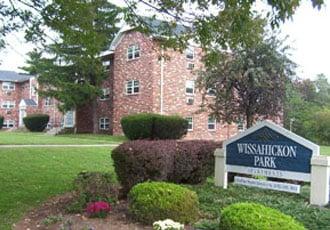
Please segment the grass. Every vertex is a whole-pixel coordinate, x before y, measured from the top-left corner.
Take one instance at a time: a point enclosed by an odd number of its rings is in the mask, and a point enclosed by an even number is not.
[[[89,148],[90,147],[78,148],[53,148],[34,148],[12,149],[0,149],[0,229],[5,230],[10,229],[12,224],[18,220],[26,211],[44,201],[49,197],[71,190],[73,178],[80,172],[84,170],[95,171],[113,171],[110,155],[111,150],[107,147]]]
[[[100,144],[108,144],[122,142],[126,140],[126,138],[122,136],[116,136],[96,134],[69,134],[53,136],[48,135],[44,133],[20,132],[5,132],[1,131],[0,134],[0,145],[21,145],[25,144],[29,145],[38,144],[44,145],[45,144]]]
[[[320,146],[320,151],[322,155],[326,155],[330,156],[330,146]]]
[[[246,186],[231,185],[225,190],[214,186],[212,180],[209,180],[208,182],[202,185],[193,186],[189,186],[192,190],[196,191],[199,197],[201,210],[203,211],[206,221],[200,221],[201,229],[216,230],[218,229],[220,212],[222,208],[226,207],[228,205],[239,202],[257,202],[269,207],[276,208],[284,213],[292,216],[299,221],[304,224],[307,229],[312,229],[325,230],[330,229],[330,208],[319,208],[308,205],[309,199],[309,190],[308,186],[304,186],[300,195],[281,192],[245,187]]]

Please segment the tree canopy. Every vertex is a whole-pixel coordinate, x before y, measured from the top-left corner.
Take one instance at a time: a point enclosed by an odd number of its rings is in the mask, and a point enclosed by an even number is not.
[[[261,116],[266,117],[279,116],[283,110],[283,104],[285,93],[285,83],[294,72],[295,64],[288,58],[285,47],[281,47],[281,42],[272,36],[250,47],[246,48],[241,47],[233,49],[230,53],[223,54],[222,60],[218,64],[208,68],[200,73],[199,82],[200,88],[205,91],[205,95],[210,94],[215,97],[203,97],[207,100],[206,109],[210,110],[211,114],[220,120],[228,122],[238,122],[243,120],[249,128],[257,118]]]

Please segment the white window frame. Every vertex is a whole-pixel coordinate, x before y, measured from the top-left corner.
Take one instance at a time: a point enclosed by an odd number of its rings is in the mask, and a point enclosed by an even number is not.
[[[126,81],[125,85],[125,89],[126,95],[136,95],[140,93],[140,84],[139,80],[129,80],[127,81]],[[135,92],[135,89],[137,89],[137,92]]]
[[[194,47],[190,46],[188,46],[185,51],[185,55],[186,59],[190,60],[194,60],[195,58],[195,51]]]
[[[3,128],[8,128],[6,129],[10,128],[14,128],[15,126],[15,121],[13,120],[5,120],[3,123]]]
[[[46,97],[45,99],[45,103],[44,104],[46,107],[51,106],[53,105],[52,100],[52,98],[50,97]]]
[[[188,122],[188,127],[187,131],[193,131],[193,126],[194,122],[193,121],[193,117],[187,117],[185,118]],[[189,128],[189,124],[191,123],[191,128]]]
[[[194,95],[195,93],[195,81],[193,80],[186,80],[185,85],[185,91],[186,95]],[[187,89],[192,89],[192,94],[191,92],[187,92]]]
[[[127,49],[127,59],[128,61],[137,59],[141,57],[141,50],[139,45],[137,44],[134,44],[130,45]],[[130,56],[131,53],[131,58]]]
[[[110,126],[110,119],[106,117],[103,117],[99,119],[99,129],[102,130],[109,130]]]
[[[205,94],[209,97],[216,97],[216,89],[214,88],[208,88],[206,93],[208,94]],[[214,91],[214,94],[210,94],[211,91]]]
[[[104,60],[102,63],[103,66],[105,67],[106,71],[109,71],[111,67],[111,61],[109,60]]]
[[[13,82],[4,81],[3,83],[2,81],[2,90],[7,91],[14,91],[15,89],[15,83]]]
[[[105,101],[110,99],[110,88],[102,88],[102,95],[100,97],[100,101]]]
[[[187,65],[187,69],[189,70],[193,70],[195,68],[195,64],[191,62],[188,62]]]
[[[11,109],[15,108],[16,104],[15,101],[3,101],[1,104],[1,108],[6,109]]]
[[[217,123],[215,118],[210,116],[209,115],[207,125],[208,131],[216,131],[216,123]],[[214,128],[211,129],[210,126],[211,125],[215,126],[214,127]],[[210,122],[210,120],[211,119],[214,121]]]

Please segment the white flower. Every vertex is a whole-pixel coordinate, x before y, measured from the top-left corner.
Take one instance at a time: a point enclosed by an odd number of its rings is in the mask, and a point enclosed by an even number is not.
[[[170,219],[168,219],[161,221],[157,221],[153,223],[153,230],[184,230],[184,225],[174,221]]]

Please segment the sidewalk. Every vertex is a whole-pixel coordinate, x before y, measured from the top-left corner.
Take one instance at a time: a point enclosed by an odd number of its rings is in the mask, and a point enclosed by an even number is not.
[[[17,148],[34,147],[54,147],[116,147],[120,145],[118,144],[46,144],[42,145],[38,144],[33,144],[29,145],[0,145],[0,148]]]

